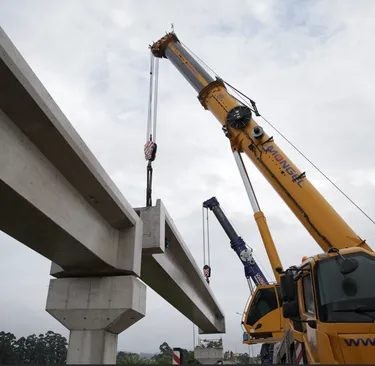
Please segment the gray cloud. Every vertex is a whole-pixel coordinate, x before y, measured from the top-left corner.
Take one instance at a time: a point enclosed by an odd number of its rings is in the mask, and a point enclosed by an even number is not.
[[[51,94],[134,208],[144,205],[146,164],[143,155],[147,116],[149,44],[162,36],[172,21],[181,40],[223,77],[256,101],[261,112],[371,215],[375,216],[374,194],[375,174],[371,140],[375,110],[373,99],[375,84],[375,52],[373,46],[375,4],[371,1],[287,1],[232,1],[231,8],[222,0],[214,4],[195,1],[177,5],[170,0],[160,3],[149,1],[140,6],[139,2],[114,0],[110,2],[96,0],[53,2],[42,0],[17,1],[3,0],[0,23]],[[202,266],[201,202],[215,194],[229,216],[267,271],[271,273],[242,183],[226,139],[214,118],[200,106],[195,93],[168,61],[161,59],[158,130],[158,155],[155,164],[154,196],[162,199],[198,263]],[[67,331],[44,311],[50,262],[3,234],[0,238],[1,275],[3,292],[0,299],[1,323],[4,329],[21,335],[53,329],[67,335]],[[219,225],[211,218],[212,287],[226,314],[228,332],[223,338],[225,347],[247,352],[247,347],[241,344],[240,313],[248,298],[248,291],[242,268]],[[157,351],[159,344],[167,340],[171,345],[192,348],[192,324],[148,288],[147,317],[120,335],[119,348],[136,351]],[[284,265],[298,264],[303,255],[315,254],[321,250],[257,170],[247,161],[247,166]],[[372,225],[266,124],[259,120],[276,141],[360,236],[373,240]]]

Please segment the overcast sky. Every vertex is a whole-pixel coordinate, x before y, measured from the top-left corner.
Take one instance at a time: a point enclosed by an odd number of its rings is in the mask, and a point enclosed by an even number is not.
[[[375,172],[373,149],[373,135],[375,128],[375,41],[375,2],[371,0],[289,1],[216,1],[176,1],[70,0],[61,1],[33,0],[26,1],[0,0],[0,24],[65,114],[133,207],[145,206],[146,163],[143,154],[146,132],[149,75],[149,45],[168,31],[172,22],[179,38],[222,77],[256,101],[260,112],[290,139],[370,215],[375,216]],[[200,105],[195,92],[168,60],[160,60],[158,128],[157,132],[158,152],[154,167],[154,198],[161,198],[199,265],[203,267],[201,205],[204,200],[216,195],[225,211],[268,273],[272,273],[253,218],[251,208],[226,138],[214,117]],[[44,310],[49,280],[50,262],[4,234],[0,234],[1,267],[0,330],[14,332],[17,337],[52,330],[68,336],[68,331]],[[210,215],[212,288],[226,315],[227,332],[223,337],[225,349],[247,351],[241,341],[240,315],[249,296],[242,266],[214,217]],[[154,352],[166,340],[172,347],[193,348],[193,324],[149,288],[147,289],[147,316],[119,336],[119,350]],[[302,257],[319,252],[320,248],[252,164],[245,158],[261,207],[266,216],[284,266],[300,263]],[[360,236],[367,239],[372,247],[375,237],[373,225],[268,126],[259,121],[267,131]]]

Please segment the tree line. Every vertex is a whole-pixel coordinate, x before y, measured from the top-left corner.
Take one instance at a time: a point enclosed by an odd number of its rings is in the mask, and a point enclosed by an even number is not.
[[[141,358],[140,355],[135,353],[119,352],[117,356],[117,364],[172,364],[173,350],[168,344],[167,342],[163,342],[159,347],[159,353],[150,358]],[[185,349],[181,349],[181,359],[183,364],[199,364],[199,362],[195,360],[193,351],[189,351]]]
[[[65,337],[52,331],[47,332],[38,336],[34,334],[17,339],[14,334],[0,331],[0,364],[66,364],[67,350],[68,343]],[[117,364],[172,364],[173,350],[166,341],[159,346],[159,353],[149,358],[143,357],[136,353],[119,351],[117,355]],[[224,360],[233,361],[233,363],[247,364],[252,363],[257,363],[258,359],[253,359],[246,353],[235,354],[229,350],[224,353]],[[184,364],[200,364],[195,360],[193,351],[182,349],[181,354]],[[217,341],[209,341],[205,344],[201,343],[199,347],[215,347],[222,348],[222,340]]]
[[[67,342],[66,338],[59,334],[49,331],[45,334],[41,334],[38,336],[34,334],[27,337],[16,338],[14,334],[1,331],[0,334],[0,364],[62,364],[66,362],[67,350]]]
[[[52,331],[42,334],[38,336],[34,334],[26,337],[17,338],[14,334],[8,332],[0,331],[0,364],[66,364],[68,342],[65,337]],[[139,354],[135,353],[119,351],[117,355],[117,364],[172,364],[172,355],[173,351],[165,341],[159,348],[160,352],[149,358],[141,358]],[[198,363],[194,358],[194,351],[183,350],[185,358],[185,363]]]

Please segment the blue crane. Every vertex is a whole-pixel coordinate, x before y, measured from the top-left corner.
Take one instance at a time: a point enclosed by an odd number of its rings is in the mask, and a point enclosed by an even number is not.
[[[259,267],[255,261],[252,254],[252,249],[248,248],[246,244],[243,239],[239,236],[221,208],[219,203],[215,196],[203,202],[203,207],[211,210],[214,214],[223,228],[230,240],[231,247],[236,253],[240,259],[244,267],[245,277],[247,278],[250,289],[252,289],[250,278],[254,283],[256,285],[268,285],[269,283]]]

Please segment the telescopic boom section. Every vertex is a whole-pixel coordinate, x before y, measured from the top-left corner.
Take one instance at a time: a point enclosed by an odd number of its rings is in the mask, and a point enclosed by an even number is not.
[[[247,248],[246,244],[242,238],[238,235],[223,211],[222,210],[218,201],[215,196],[203,202],[203,207],[208,208],[213,211],[214,214],[229,238],[230,239],[231,247],[236,253],[240,259],[244,267],[245,276],[249,281],[250,277],[256,285],[267,285],[269,284],[266,278],[257,264],[253,258],[251,251]]]
[[[198,93],[198,98],[203,107],[212,113],[227,131],[233,152],[245,153],[252,161],[293,212],[324,251],[332,247],[340,249],[359,246],[372,252],[371,248],[355,233],[301,172],[277,145],[252,118],[252,111],[249,107],[242,104],[227,91],[225,85],[221,79],[213,79],[199,64],[182,45],[174,33],[169,33],[152,45],[151,50],[156,57],[169,59],[178,70],[188,81]]]

